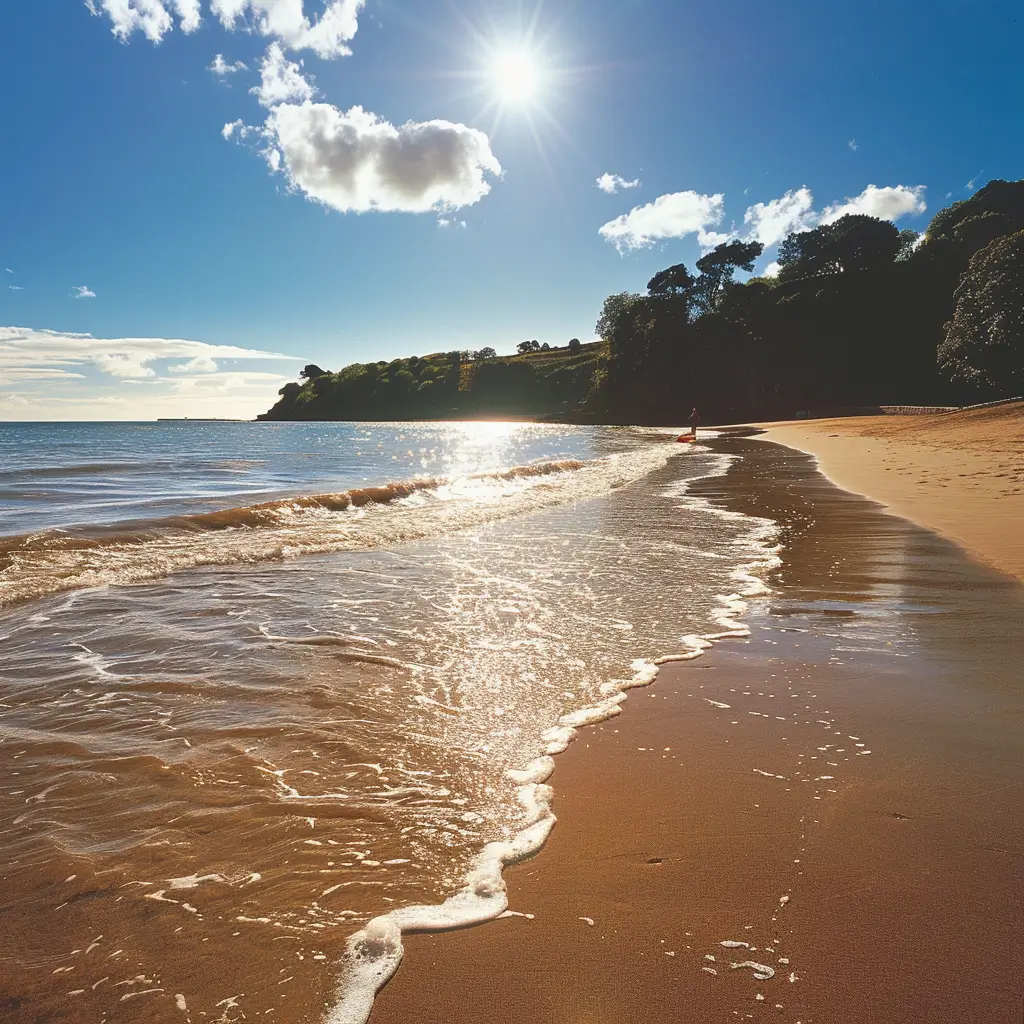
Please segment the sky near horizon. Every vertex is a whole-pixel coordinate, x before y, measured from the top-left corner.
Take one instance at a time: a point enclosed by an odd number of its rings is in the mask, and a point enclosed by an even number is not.
[[[520,340],[590,339],[605,295],[643,289],[652,274],[731,237],[757,238],[767,245],[757,270],[771,272],[777,243],[787,234],[855,209],[922,232],[932,214],[993,178],[1021,178],[1024,145],[1015,114],[1024,99],[1018,7],[1002,0],[894,0],[884,3],[737,0],[728,6],[666,0],[57,0],[42,17],[37,3],[9,0],[0,11],[0,80],[6,96],[4,161],[0,162],[0,419],[148,419],[158,416],[251,416],[271,406],[278,388],[309,361],[334,370],[350,362],[487,346],[509,353]]]

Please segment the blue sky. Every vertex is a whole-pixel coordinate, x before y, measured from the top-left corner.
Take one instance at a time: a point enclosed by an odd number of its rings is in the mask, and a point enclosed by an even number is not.
[[[10,0],[0,10],[0,83],[7,98],[0,183],[0,418],[132,418],[159,415],[253,415],[309,360],[334,369],[348,362],[487,345],[509,352],[525,337],[562,345],[571,337],[590,338],[604,296],[641,288],[653,273],[727,236],[772,238],[853,208],[889,217],[920,231],[934,212],[994,177],[1020,178],[1024,144],[1014,113],[1023,100],[1019,8],[1003,2],[804,2],[701,4],[669,0],[548,0],[544,3],[380,0],[56,0],[41,18],[37,2]]]

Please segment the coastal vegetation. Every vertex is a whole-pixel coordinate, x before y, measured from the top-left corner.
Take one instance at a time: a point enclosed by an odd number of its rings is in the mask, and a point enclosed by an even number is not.
[[[584,402],[591,390],[605,347],[600,341],[584,345],[574,338],[564,348],[528,342],[519,355],[497,358],[492,348],[475,352],[455,351],[370,363],[357,363],[333,373],[311,364],[302,371],[303,383],[289,383],[279,391],[279,401],[260,420],[352,420],[451,419],[509,415],[540,416],[555,414],[569,418]]]
[[[735,280],[737,273],[750,274],[763,249],[758,241],[730,240],[697,259],[694,271],[680,263],[655,274],[643,295],[625,292],[607,297],[596,326],[600,342],[553,347],[533,340],[520,343],[515,356],[497,357],[492,348],[348,366],[335,374],[307,365],[302,383],[287,384],[265,419],[399,419],[529,415],[588,422],[680,422],[695,405],[706,420],[781,417],[881,405],[965,404],[1018,395],[1024,390],[1024,182],[992,181],[969,198],[939,211],[922,235],[858,213],[788,236],[779,247],[775,275]]]

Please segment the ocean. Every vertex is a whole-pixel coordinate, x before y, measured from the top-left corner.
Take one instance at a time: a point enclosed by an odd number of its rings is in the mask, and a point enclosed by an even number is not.
[[[173,422],[125,424],[0,424],[0,865],[0,999],[8,1019],[362,1022],[402,955],[402,931],[460,926],[509,912],[501,869],[538,852],[554,823],[555,757],[585,725],[619,714],[629,689],[654,682],[659,661],[694,658],[718,635],[743,635],[742,612],[776,562],[774,523],[722,510],[688,492],[690,481],[727,472],[732,456],[654,430],[509,423],[290,424]]]

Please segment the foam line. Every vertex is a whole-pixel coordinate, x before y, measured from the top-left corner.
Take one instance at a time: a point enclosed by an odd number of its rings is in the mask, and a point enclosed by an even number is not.
[[[540,735],[546,754],[521,769],[507,771],[508,777],[519,785],[518,800],[528,813],[528,824],[511,842],[488,843],[474,861],[463,889],[440,905],[399,908],[374,919],[349,939],[343,962],[338,1001],[327,1016],[327,1024],[366,1024],[376,994],[398,969],[404,954],[403,932],[448,930],[482,923],[505,915],[509,910],[503,868],[537,853],[543,846],[557,820],[551,808],[552,790],[544,782],[555,769],[552,756],[566,750],[580,728],[607,720],[621,713],[628,690],[653,684],[662,665],[694,660],[721,639],[749,637],[751,630],[738,620],[747,611],[749,599],[771,592],[759,575],[781,564],[775,540],[776,524],[770,520],[749,517],[716,508],[708,501],[688,494],[683,480],[671,491],[690,507],[697,505],[731,520],[742,520],[751,524],[751,542],[762,546],[762,557],[738,567],[730,576],[737,584],[737,592],[717,596],[718,608],[712,617],[721,628],[710,634],[683,636],[684,651],[631,662],[631,677],[605,682],[599,689],[604,699],[595,705],[566,714]],[[730,967],[754,969],[754,977],[762,981],[775,974],[772,968],[748,960]],[[733,458],[722,455],[716,468],[724,474]]]

